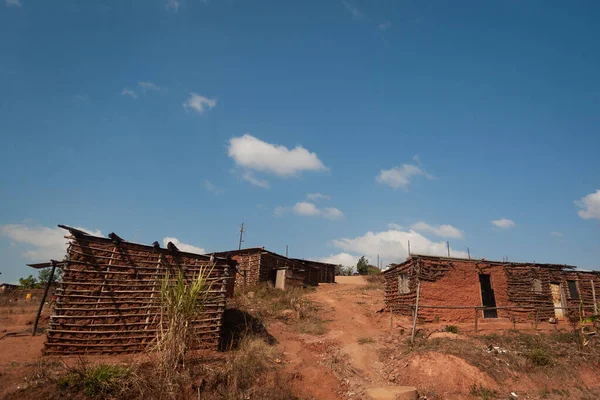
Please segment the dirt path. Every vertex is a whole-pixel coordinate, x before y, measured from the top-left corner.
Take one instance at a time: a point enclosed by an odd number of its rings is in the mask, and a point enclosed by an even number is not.
[[[389,382],[380,375],[383,365],[379,362],[378,349],[389,334],[389,321],[382,315],[375,312],[383,307],[383,295],[381,290],[375,290],[360,276],[354,277],[336,277],[338,283],[334,285],[320,285],[316,292],[310,295],[311,299],[321,306],[328,331],[325,335],[320,337],[307,335],[284,335],[278,338],[282,347],[288,350],[294,348],[297,352],[290,366],[291,369],[297,368],[301,375],[305,371],[317,373],[317,380],[312,383],[308,376],[304,377],[304,396],[310,386],[336,385],[330,378],[332,374],[337,378],[337,387],[330,393],[310,393],[314,398],[325,399],[352,398],[381,400],[390,399],[414,399],[416,394],[414,388],[398,386],[390,386]]]

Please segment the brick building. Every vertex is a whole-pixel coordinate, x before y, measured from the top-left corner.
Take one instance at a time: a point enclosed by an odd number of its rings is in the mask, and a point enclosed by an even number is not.
[[[213,253],[216,257],[224,257],[229,256],[238,263],[238,267],[235,282],[235,287],[238,288],[253,286],[261,282],[271,282],[274,286],[276,279],[277,270],[288,269],[292,271],[296,277],[301,276],[305,286],[317,286],[319,281],[318,278],[319,271],[317,267],[309,265],[299,260],[291,259],[276,253],[266,250],[261,247]]]
[[[393,265],[384,272],[385,282],[385,297],[386,309],[406,315],[411,315],[419,288],[419,317],[425,321],[463,321],[475,319],[475,306],[500,307],[496,310],[490,309],[478,313],[485,318],[514,318],[518,321],[532,319],[532,314],[537,312],[539,320],[547,320],[551,318],[563,319],[569,312],[571,317],[577,314],[580,301],[586,314],[596,313],[595,301],[596,293],[600,293],[600,272],[589,272],[577,271],[573,266],[550,264],[524,263],[490,261],[483,259],[466,259],[418,255],[412,255],[407,261]],[[472,308],[452,309],[429,308],[433,306],[471,307]],[[512,309],[505,309],[501,307],[521,307]]]

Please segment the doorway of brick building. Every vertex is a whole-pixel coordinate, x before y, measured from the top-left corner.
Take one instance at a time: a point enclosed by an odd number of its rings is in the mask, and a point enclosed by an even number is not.
[[[481,291],[482,303],[484,307],[496,307],[496,303],[494,291],[491,284],[491,276],[487,274],[480,274],[479,277]],[[498,318],[497,309],[492,310],[484,310],[483,312],[484,318]]]

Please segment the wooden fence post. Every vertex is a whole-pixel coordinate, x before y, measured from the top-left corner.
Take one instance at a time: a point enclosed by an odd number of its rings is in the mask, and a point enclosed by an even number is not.
[[[411,343],[412,341],[413,343],[416,330],[416,325],[417,321],[419,304],[420,288],[420,281],[418,281],[417,289],[417,293],[413,318],[412,332],[411,335]]]
[[[478,331],[478,309],[479,308],[475,307],[475,333],[479,332]]]
[[[37,329],[39,320],[50,286],[51,285],[53,280],[56,267],[56,262],[52,261],[52,265],[50,275],[46,283],[44,293],[42,298],[36,315],[32,332],[32,336],[35,336]]]
[[[594,284],[594,280],[591,280],[592,292],[593,298],[594,314],[597,315],[598,313],[598,305],[597,303],[595,289]]]

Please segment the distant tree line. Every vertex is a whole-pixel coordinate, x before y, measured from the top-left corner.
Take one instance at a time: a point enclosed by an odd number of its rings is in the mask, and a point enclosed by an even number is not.
[[[23,289],[28,289],[43,288],[46,284],[50,278],[51,268],[44,268],[39,270],[38,277],[37,279],[32,275],[27,276],[29,277],[19,279],[19,287]],[[58,281],[62,278],[62,272],[60,269],[56,269],[51,283],[54,283]]]
[[[381,273],[381,269],[373,265],[369,264],[368,259],[363,255],[358,261],[355,267],[351,266],[347,267],[342,265],[337,265],[335,269],[336,275],[341,276],[348,276],[353,275],[354,268],[359,275],[375,275]]]

